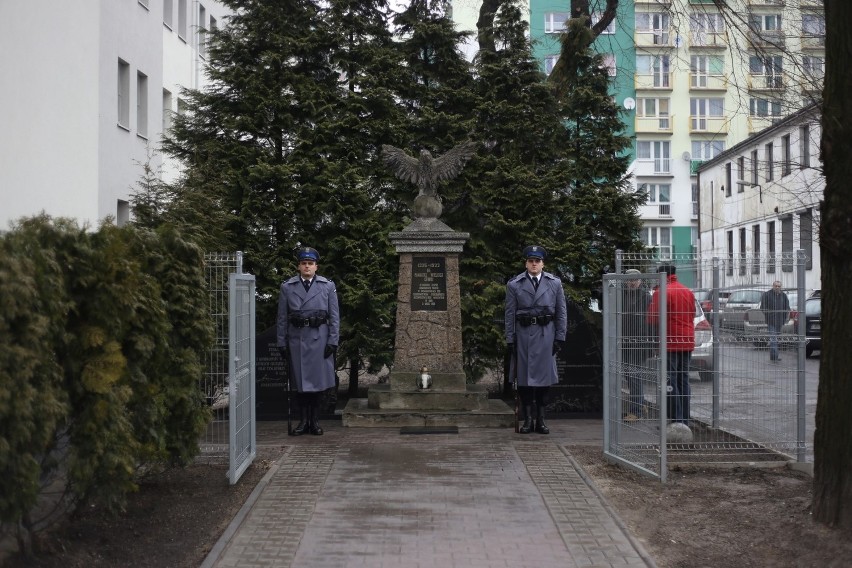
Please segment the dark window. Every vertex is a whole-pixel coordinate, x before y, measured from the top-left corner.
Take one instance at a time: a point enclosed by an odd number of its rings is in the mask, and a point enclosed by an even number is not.
[[[767,273],[775,273],[776,263],[776,252],[775,229],[775,221],[771,221],[767,223],[767,245],[768,249],[767,268]]]
[[[781,167],[782,169],[781,173],[782,177],[789,175],[791,172],[790,139],[790,135],[786,135],[782,137],[782,155],[781,157],[782,163]]]
[[[782,272],[792,272],[794,267],[793,250],[793,219],[791,214],[781,219],[782,268]]]
[[[746,228],[744,227],[739,229],[739,275],[746,275],[747,260],[746,249]]]
[[[732,180],[732,165],[729,161],[725,166],[726,184],[726,196],[731,196]]]
[[[805,257],[805,270],[812,270],[813,266],[813,220],[812,209],[808,209],[807,211],[799,215],[800,231],[800,248],[804,251]]]
[[[765,179],[769,181],[773,180],[774,176],[774,167],[773,144],[769,143],[765,145],[765,156],[766,166]]]
[[[751,269],[752,274],[759,274],[760,270],[760,254],[761,250],[760,235],[760,225],[753,225],[752,230],[752,251],[753,255],[752,270]]]
[[[809,125],[802,125],[799,130],[800,167],[800,169],[804,169],[810,167],[810,132]]]
[[[727,275],[732,276],[733,274],[734,249],[733,238],[733,231],[727,231],[728,265],[726,271]]]

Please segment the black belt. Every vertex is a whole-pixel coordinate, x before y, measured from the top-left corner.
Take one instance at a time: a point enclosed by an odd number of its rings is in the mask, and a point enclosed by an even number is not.
[[[545,315],[534,316],[522,315],[518,315],[516,319],[519,324],[523,327],[526,327],[532,325],[539,325],[544,326],[552,322],[555,316],[552,315],[549,314]]]
[[[320,317],[310,317],[306,318],[298,317],[289,317],[289,323],[295,327],[300,328],[309,327],[316,328],[323,324],[327,323],[328,318],[324,316]]]

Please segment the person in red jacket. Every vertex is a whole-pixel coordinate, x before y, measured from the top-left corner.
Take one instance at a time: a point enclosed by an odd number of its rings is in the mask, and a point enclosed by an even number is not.
[[[695,344],[694,317],[696,312],[694,295],[691,290],[678,282],[675,266],[666,264],[659,267],[658,272],[667,274],[666,303],[668,391],[667,406],[669,420],[688,425],[690,415],[689,408],[690,396],[689,373],[692,352]],[[648,309],[647,319],[649,324],[658,326],[660,317],[660,294],[655,293]]]

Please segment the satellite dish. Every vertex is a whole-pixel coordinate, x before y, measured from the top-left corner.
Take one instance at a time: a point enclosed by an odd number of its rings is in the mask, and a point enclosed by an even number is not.
[[[691,156],[689,152],[684,152],[682,155],[682,159],[687,162],[691,160]]]
[[[623,104],[625,109],[629,110],[633,110],[636,106],[636,102],[633,98],[629,97],[625,99]]]

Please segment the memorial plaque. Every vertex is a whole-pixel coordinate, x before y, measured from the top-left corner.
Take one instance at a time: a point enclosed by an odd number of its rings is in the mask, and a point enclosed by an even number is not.
[[[445,257],[414,257],[412,260],[411,311],[447,311],[447,293]]]
[[[276,344],[276,327],[273,326],[256,335],[255,350],[256,393],[256,404],[257,418],[261,420],[282,420],[287,418],[287,403],[286,362],[281,356]]]

